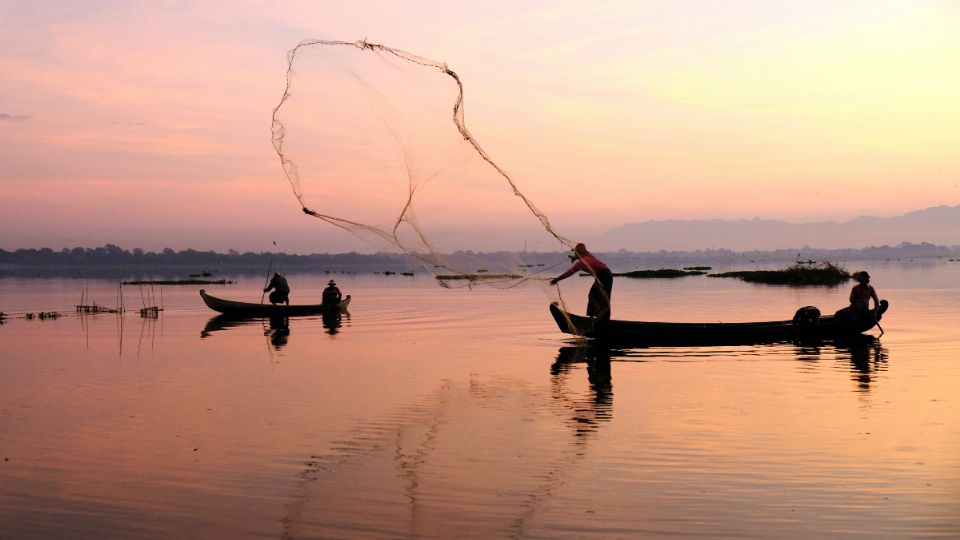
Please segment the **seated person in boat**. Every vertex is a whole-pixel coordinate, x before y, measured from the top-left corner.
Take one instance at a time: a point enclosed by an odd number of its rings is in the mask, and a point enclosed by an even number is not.
[[[290,289],[286,280],[283,276],[278,273],[275,273],[268,285],[263,291],[264,292],[274,291],[269,294],[269,300],[273,305],[283,303],[289,305],[289,295]]]
[[[854,274],[853,276],[859,283],[852,288],[850,295],[850,303],[855,312],[863,313],[872,311],[874,312],[879,308],[880,302],[877,294],[873,286],[869,284],[870,278],[869,274],[865,271],[861,271]],[[873,299],[873,310],[870,309],[870,300]]]
[[[837,312],[837,315],[841,315],[855,317],[870,316],[875,317],[876,313],[880,307],[880,301],[876,292],[872,285],[870,285],[870,275],[865,271],[853,273],[853,277],[859,282],[852,288],[849,299],[851,305]],[[873,309],[870,308],[870,300],[873,299]]]
[[[335,305],[340,303],[342,299],[342,294],[334,280],[330,280],[327,287],[323,290],[322,297],[322,304],[327,305]]]
[[[613,278],[612,273],[606,265],[588,251],[583,243],[578,243],[573,250],[574,256],[570,258],[576,262],[569,269],[559,276],[550,280],[550,284],[553,285],[579,271],[589,272],[594,278],[594,282],[588,294],[587,316],[597,318],[601,320],[609,320],[611,315],[610,297],[612,292],[612,286]]]

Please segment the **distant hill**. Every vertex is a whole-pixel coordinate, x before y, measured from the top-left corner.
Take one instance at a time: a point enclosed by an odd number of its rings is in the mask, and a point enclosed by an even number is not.
[[[845,222],[826,221],[822,222],[796,223],[774,220],[661,220],[626,224],[609,231],[592,242],[591,249],[601,251],[624,249],[631,251],[725,249],[736,250],[764,250],[809,247],[830,249],[890,245],[896,245],[906,242],[928,242],[941,245],[954,246],[960,245],[960,206],[947,206],[943,205],[888,218],[864,216]]]

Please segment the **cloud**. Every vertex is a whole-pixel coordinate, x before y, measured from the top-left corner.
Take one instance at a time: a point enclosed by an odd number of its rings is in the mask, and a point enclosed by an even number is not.
[[[0,112],[0,121],[6,121],[15,122],[28,120],[30,116],[11,114]]]

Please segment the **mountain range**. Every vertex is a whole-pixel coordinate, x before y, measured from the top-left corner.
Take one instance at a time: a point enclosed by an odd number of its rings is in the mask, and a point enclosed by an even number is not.
[[[658,220],[625,224],[600,235],[590,246],[592,250],[609,251],[623,249],[631,251],[726,249],[739,251],[810,247],[815,248],[859,248],[871,246],[895,245],[905,242],[926,242],[949,246],[960,246],[960,205],[950,206],[942,205],[891,217],[862,216],[845,222],[829,221],[801,223],[762,219],[744,220]]]

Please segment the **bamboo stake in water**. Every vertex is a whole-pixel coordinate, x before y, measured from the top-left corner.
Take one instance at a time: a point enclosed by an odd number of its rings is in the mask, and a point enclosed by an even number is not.
[[[271,276],[272,268],[272,255],[270,261],[268,268],[267,277],[265,282],[264,289],[268,287]],[[267,293],[265,289],[262,294],[260,304],[263,304],[265,295]]]
[[[266,281],[265,282],[264,289],[268,287],[271,276],[273,260],[273,256],[271,254]],[[266,291],[264,290],[261,297],[260,304],[263,304]],[[275,239],[272,243],[276,248],[277,246]]]

